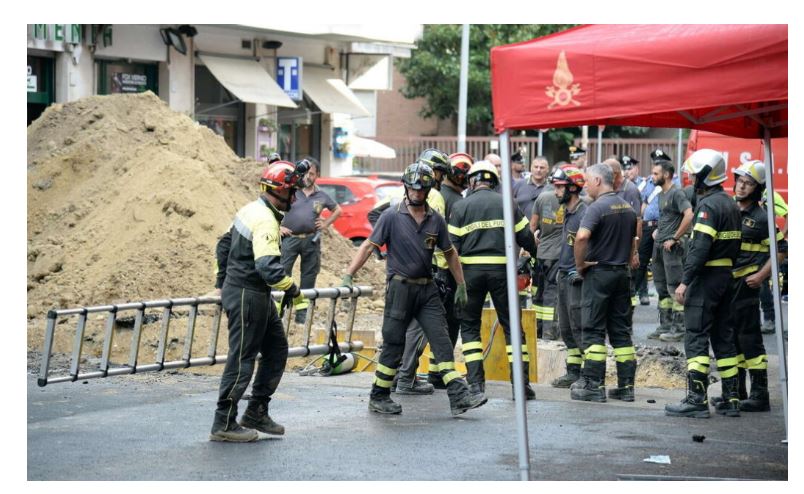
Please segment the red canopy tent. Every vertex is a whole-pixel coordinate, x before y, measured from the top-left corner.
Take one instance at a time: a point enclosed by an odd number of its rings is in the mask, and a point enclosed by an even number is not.
[[[787,137],[788,77],[788,25],[586,25],[530,41],[491,48],[492,101],[495,127],[500,136],[508,258],[509,298],[515,301],[513,236],[508,132],[512,130],[558,128],[585,125],[622,125],[701,129],[738,137],[765,139],[766,168],[772,170],[771,137]],[[787,428],[787,391],[786,362],[778,284],[774,284],[774,294],[785,422]],[[520,425],[520,469],[527,478],[527,426]],[[519,321],[518,310],[511,304],[510,317],[513,328]],[[768,173],[768,197],[773,198],[773,173]],[[778,279],[778,263],[773,255],[773,279]],[[772,201],[769,210],[769,225],[774,225]],[[771,252],[776,251],[776,238],[771,233]],[[519,344],[513,341],[515,354]],[[514,355],[514,365],[521,356]]]

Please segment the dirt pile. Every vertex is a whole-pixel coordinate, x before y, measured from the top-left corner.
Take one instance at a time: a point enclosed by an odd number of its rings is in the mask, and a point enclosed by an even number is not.
[[[27,129],[28,182],[28,318],[43,317],[48,309],[173,297],[199,296],[212,290],[214,283],[214,249],[218,237],[228,228],[237,209],[256,197],[256,182],[265,164],[236,156],[220,136],[181,113],[174,112],[152,92],[133,95],[94,96],[62,105],[53,105]],[[329,286],[340,281],[340,274],[355,251],[350,242],[334,233],[325,237],[319,286]],[[370,262],[359,281],[381,287],[383,282],[382,266]]]

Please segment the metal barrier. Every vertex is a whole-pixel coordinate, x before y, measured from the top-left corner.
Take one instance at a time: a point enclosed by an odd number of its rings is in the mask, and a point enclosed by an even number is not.
[[[48,384],[147,372],[157,372],[166,369],[187,368],[195,366],[210,366],[227,362],[227,355],[216,355],[222,308],[220,296],[171,299],[48,311],[41,368],[37,382],[42,388]],[[304,297],[311,300],[304,329],[306,333],[305,346],[289,348],[289,357],[302,357],[310,355],[323,355],[330,351],[328,345],[310,345],[310,336],[317,299],[330,299],[326,328],[330,328],[335,317],[338,299],[351,298],[347,316],[347,336],[345,342],[339,343],[340,351],[347,352],[363,350],[363,342],[351,340],[358,297],[372,295],[373,291],[370,286],[355,287],[317,288],[301,290]],[[78,315],[68,376],[48,376],[57,318]],[[87,315],[94,313],[109,313],[106,318],[102,353],[99,367],[93,371],[81,372],[81,358]],[[139,364],[139,350],[145,309],[163,308],[155,363]],[[118,312],[136,310],[128,362],[115,366],[110,360]],[[165,362],[167,350],[171,316],[176,307],[189,307],[188,323],[181,360]],[[201,305],[215,305],[208,350],[206,357],[192,357],[192,348],[198,310]],[[289,307],[284,318],[285,334],[288,335],[293,310]],[[273,300],[280,300],[285,292],[272,292]]]

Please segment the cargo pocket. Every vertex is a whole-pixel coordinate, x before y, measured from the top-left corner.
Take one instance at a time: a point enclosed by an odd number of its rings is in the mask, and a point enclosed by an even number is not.
[[[685,326],[688,332],[699,333],[704,326],[704,300],[702,296],[695,296],[695,297],[685,299],[684,312]]]

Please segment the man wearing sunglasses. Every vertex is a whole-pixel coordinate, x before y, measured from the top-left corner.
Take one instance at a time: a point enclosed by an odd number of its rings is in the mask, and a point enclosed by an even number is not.
[[[216,411],[209,439],[213,441],[248,442],[258,439],[257,430],[267,434],[284,435],[284,427],[274,422],[268,414],[268,404],[281,379],[288,355],[288,345],[281,319],[271,298],[271,289],[286,292],[281,305],[283,309],[290,305],[292,299],[301,299],[300,290],[286,273],[281,263],[280,238],[280,222],[295,200],[295,193],[309,169],[309,162],[303,160],[295,164],[284,161],[276,161],[265,168],[260,180],[261,196],[239,210],[228,233],[222,237],[216,250],[219,268],[218,280],[223,279],[221,298],[223,308],[227,313],[229,336],[229,351],[221,379]],[[236,420],[238,403],[250,383],[258,352],[262,355],[256,371],[248,406],[239,423]]]

